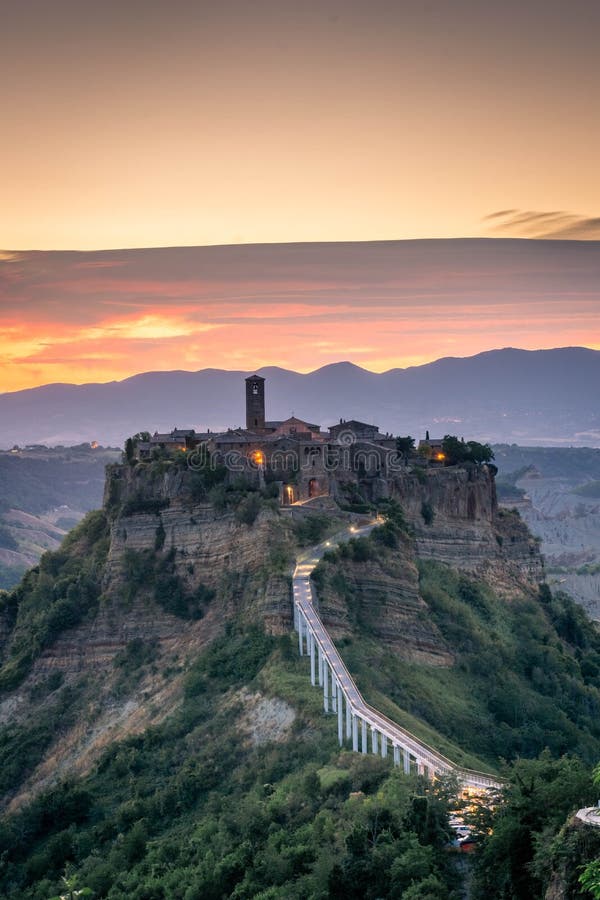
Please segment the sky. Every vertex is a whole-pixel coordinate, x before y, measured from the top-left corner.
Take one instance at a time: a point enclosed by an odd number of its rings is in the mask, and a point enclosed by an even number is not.
[[[7,391],[50,382],[110,381],[148,370],[223,368],[247,371],[271,364],[306,372],[339,360],[350,360],[372,371],[416,365],[444,356],[466,356],[495,347],[550,348],[558,345],[600,347],[600,244],[591,241],[444,239],[411,241],[240,245],[217,247],[87,252],[28,252],[5,254],[0,266],[4,313],[0,325],[0,381]]]
[[[215,321],[201,270],[190,273],[187,290],[198,293],[182,301],[180,285],[159,295],[165,280],[157,277],[123,304],[123,284],[104,278],[101,298],[90,288],[70,289],[50,303],[38,286],[21,291],[16,306],[14,286],[31,250],[93,251],[125,248],[304,242],[404,240],[469,237],[502,237],[600,240],[600,181],[597,164],[600,129],[599,2],[591,0],[368,0],[218,0],[103,0],[0,0],[0,76],[3,87],[0,152],[0,359],[1,391],[56,380],[121,377],[143,369],[154,358],[162,369],[180,357],[188,367],[232,365],[230,338],[243,339]],[[526,310],[510,319],[514,325],[475,339],[468,329],[431,328],[422,344],[400,334],[393,346],[374,297],[364,285],[361,310],[349,321],[339,315],[318,350],[320,321],[310,333],[316,363],[346,356],[375,369],[433,359],[451,349],[460,356],[501,343],[535,347],[599,342],[595,318],[581,319],[563,298],[562,315],[538,332]],[[268,342],[235,348],[241,359],[308,369],[285,339],[298,315],[293,285],[281,284],[279,306],[269,313]],[[398,315],[417,314],[415,297],[397,297]],[[112,357],[102,356],[99,333],[114,336]],[[302,299],[310,303],[306,286],[315,276],[303,269]],[[229,299],[231,317],[245,317],[246,311]],[[343,272],[329,272],[337,285],[345,283]],[[248,289],[256,301],[263,299],[257,286]]]

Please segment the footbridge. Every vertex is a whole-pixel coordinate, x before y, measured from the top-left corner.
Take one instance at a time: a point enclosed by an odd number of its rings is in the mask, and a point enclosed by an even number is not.
[[[311,683],[322,688],[324,711],[336,715],[339,745],[343,746],[345,741],[352,746],[352,751],[366,754],[369,750],[386,758],[389,754],[396,766],[402,766],[405,773],[416,772],[431,779],[446,775],[455,775],[464,790],[480,791],[502,788],[503,782],[493,775],[462,768],[365,702],[316,610],[316,593],[311,574],[327,550],[352,537],[369,533],[378,523],[374,521],[361,527],[352,526],[329,540],[315,546],[298,558],[293,578],[294,625],[298,635],[299,653],[309,658]]]

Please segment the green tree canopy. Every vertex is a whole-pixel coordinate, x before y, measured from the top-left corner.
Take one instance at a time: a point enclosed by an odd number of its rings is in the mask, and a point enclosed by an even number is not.
[[[478,464],[489,463],[494,457],[494,453],[490,445],[486,443],[484,444],[474,441],[467,442],[452,435],[445,435],[442,445],[442,450],[446,458],[447,465],[459,465],[465,462],[472,462]]]
[[[415,449],[415,439],[410,436],[400,436],[396,438],[396,447],[398,452],[403,454],[406,456],[410,455]]]

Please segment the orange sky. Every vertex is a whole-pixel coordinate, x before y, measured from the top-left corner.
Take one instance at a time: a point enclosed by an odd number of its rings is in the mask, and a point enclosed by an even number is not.
[[[594,0],[503,0],[502,4],[474,0],[363,0],[307,0],[222,0],[109,0],[96,4],[72,0],[22,0],[3,11],[0,44],[2,106],[0,247],[15,249],[70,249],[292,241],[355,240],[473,236],[494,233],[486,216],[499,210],[567,211],[586,220],[600,215],[600,180],[598,174],[600,59],[597,49],[600,5]]]
[[[147,370],[219,368],[247,370],[273,364],[304,371],[347,358],[373,371],[423,363],[442,356],[465,356],[495,347],[549,348],[559,345],[583,345],[600,349],[600,255],[597,242],[513,240],[435,241],[268,245],[71,253],[13,253],[0,260],[0,289],[3,298],[0,319],[0,383],[5,391],[56,381],[109,381]]]
[[[105,0],[101,5],[72,0],[22,0],[3,11],[0,38],[2,106],[0,246],[12,251],[492,236],[600,239],[600,181],[597,163],[600,129],[599,3],[594,0],[451,0],[307,0],[220,0]],[[531,297],[523,304],[518,284],[508,284],[485,310],[457,293],[451,311],[402,284],[391,266],[381,309],[375,272],[356,273],[372,281],[355,285],[330,266],[325,284],[318,269],[294,266],[265,286],[265,268],[241,275],[235,290],[221,271],[212,287],[200,269],[170,273],[167,286],[156,266],[120,280],[116,259],[74,279],[70,261],[50,282],[35,257],[0,254],[0,391],[56,380],[105,380],[150,368],[218,366],[248,368],[269,362],[304,369],[345,357],[376,370],[509,344],[532,347],[599,343],[597,282],[589,281],[585,300],[561,287],[543,321]],[[454,281],[456,260],[448,259],[438,281]],[[345,310],[341,293],[363,290]],[[481,289],[493,298],[495,269]],[[332,292],[337,296],[333,310],[323,306]]]

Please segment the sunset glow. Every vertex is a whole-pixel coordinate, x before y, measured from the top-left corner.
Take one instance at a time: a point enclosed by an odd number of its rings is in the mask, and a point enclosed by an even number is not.
[[[0,248],[73,249],[300,241],[363,240],[499,235],[538,236],[565,230],[568,237],[600,237],[600,181],[597,176],[599,64],[597,49],[600,7],[594,0],[574,0],[570,4],[536,0],[407,2],[403,0],[333,0],[304,4],[278,0],[221,3],[109,0],[99,5],[61,0],[29,0],[12,6],[0,28],[0,76],[5,87],[2,111]]]
[[[374,372],[420,364],[444,356],[467,356],[493,347],[514,346],[530,349],[572,345],[600,346],[599,307],[600,259],[579,243],[528,243],[529,256],[524,258],[515,242],[432,242],[417,243],[296,245],[265,247],[196,248],[155,251],[114,251],[88,255],[21,253],[18,259],[0,261],[2,300],[0,315],[0,379],[6,391],[57,381],[78,382],[118,380],[143,371],[213,367],[246,370],[273,364],[304,372],[346,358]]]
[[[597,175],[600,5],[592,0],[485,3],[468,0],[422,4],[395,0],[326,0],[312,5],[270,0],[208,4],[186,0],[84,4],[66,0],[29,0],[12,6],[0,28],[0,74],[5,90],[2,109],[0,255],[0,392],[51,382],[119,379],[147,370],[283,366],[302,371],[347,358],[375,372],[508,345],[534,349],[568,345],[600,346],[599,303],[600,180]],[[515,240],[482,261],[462,245],[442,252],[435,238],[548,238],[560,259],[562,239],[589,248],[557,264],[552,252],[536,248],[532,264]],[[432,239],[432,259],[419,248],[418,264],[412,259],[411,240]],[[385,248],[396,239],[408,242],[397,260]],[[120,248],[174,248],[139,251],[135,258]]]

